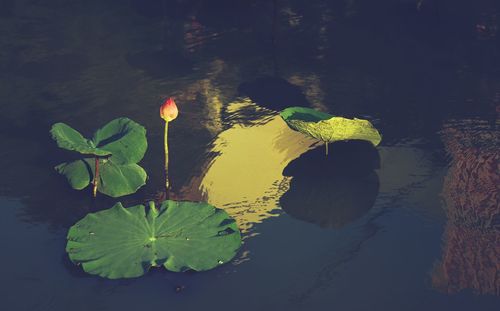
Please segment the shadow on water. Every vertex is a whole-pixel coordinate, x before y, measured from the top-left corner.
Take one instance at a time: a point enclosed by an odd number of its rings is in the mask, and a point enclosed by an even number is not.
[[[73,54],[64,54],[62,55],[53,55],[41,60],[25,62],[20,65],[15,63],[9,64],[11,66],[7,66],[7,72],[15,75],[16,74],[22,77],[30,79],[42,79],[47,82],[61,82],[78,77],[84,70],[87,66],[88,61],[83,55]]]
[[[60,262],[61,264],[70,275],[75,278],[93,278],[96,277],[92,275],[87,273],[83,270],[81,266],[77,265],[74,264],[70,259],[67,253],[66,252],[62,253],[61,252],[61,257]]]
[[[258,105],[271,110],[280,111],[286,108],[294,106],[302,106],[306,107],[311,105],[308,101],[300,88],[284,79],[279,77],[263,76],[251,81],[242,83],[238,88],[239,95],[247,96]]]
[[[150,50],[130,54],[126,56],[127,61],[131,66],[142,70],[153,78],[164,78],[165,76],[178,75],[183,75],[191,73],[194,65],[194,62],[180,53],[166,49]]]
[[[131,0],[131,6],[136,13],[149,19],[159,19],[170,18],[168,19],[183,17],[188,15],[192,13],[193,9],[197,7],[201,1],[199,0],[178,1],[174,0]]]
[[[264,24],[260,21],[270,19],[272,15],[272,1],[244,1],[222,0],[213,0],[211,1],[199,1],[197,12],[201,21],[217,29],[221,29],[234,28],[240,30],[252,29],[259,28],[255,25]],[[241,14],[241,12],[245,12],[245,14]]]
[[[8,18],[12,16],[12,12],[15,6],[15,1],[13,0],[3,0],[1,1],[0,2],[0,18]]]
[[[185,35],[184,36],[185,29],[184,20],[193,15],[198,5],[199,0],[189,1],[181,1],[163,0],[159,1],[149,0],[144,1],[134,0],[131,3],[132,10],[138,15],[146,18],[148,22],[155,25],[154,29],[159,34],[156,40],[156,48],[132,52],[126,55],[126,59],[129,65],[142,70],[147,74],[156,79],[165,78],[165,76],[178,75],[186,75],[192,73],[194,63],[187,55],[184,45]]]
[[[377,174],[374,170],[380,167],[380,158],[378,152],[370,143],[363,141],[334,142],[331,146],[332,153],[326,156],[323,148],[317,148],[307,152],[289,164],[284,170],[283,175],[293,177],[289,190],[280,198],[280,204],[284,211],[293,217],[307,222],[314,223],[326,228],[339,228],[357,219],[369,211],[374,203],[379,191],[379,179]]]

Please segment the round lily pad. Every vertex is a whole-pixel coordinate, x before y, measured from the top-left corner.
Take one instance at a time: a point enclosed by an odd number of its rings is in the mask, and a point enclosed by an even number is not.
[[[365,140],[371,142],[375,147],[381,142],[381,135],[373,125],[367,120],[355,118],[351,119],[340,117],[336,117],[326,113],[303,107],[290,107],[282,111],[280,115],[290,128],[322,141],[329,143],[337,141],[350,140]]]
[[[146,130],[143,126],[127,118],[122,117],[111,121],[101,128],[96,131],[93,137],[92,141],[100,150],[104,150],[110,153],[115,164],[127,164],[139,162],[143,157],[147,149]]]
[[[72,226],[68,233],[66,250],[72,262],[81,265],[87,273],[111,279],[139,277],[144,274],[153,266],[162,266],[171,271],[177,272],[189,270],[202,271],[208,270],[228,262],[235,256],[241,244],[240,232],[235,222],[225,211],[205,203],[167,200],[157,209],[152,201],[147,209],[142,204],[126,208],[119,203],[107,210],[89,214]]]

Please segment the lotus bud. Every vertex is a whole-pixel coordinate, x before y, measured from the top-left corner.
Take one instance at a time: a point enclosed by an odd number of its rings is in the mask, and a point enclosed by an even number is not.
[[[177,118],[178,114],[178,109],[173,98],[168,98],[162,105],[160,108],[160,114],[161,118],[165,120],[167,122],[169,122]]]

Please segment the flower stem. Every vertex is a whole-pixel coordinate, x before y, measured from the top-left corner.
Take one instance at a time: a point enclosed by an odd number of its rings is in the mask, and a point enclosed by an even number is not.
[[[168,121],[166,121],[165,124],[164,141],[165,161],[165,179],[166,195],[167,200],[169,197],[169,186],[168,165],[169,160],[168,149]]]
[[[325,150],[326,156],[328,156],[328,142],[325,142],[326,149]]]
[[[99,159],[96,155],[95,157],[95,171],[93,185],[93,196],[95,199],[97,192],[98,183],[99,175]]]

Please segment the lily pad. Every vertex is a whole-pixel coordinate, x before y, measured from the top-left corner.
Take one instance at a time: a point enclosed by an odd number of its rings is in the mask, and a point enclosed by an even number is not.
[[[282,111],[280,115],[290,128],[327,143],[346,140],[365,140],[371,142],[375,147],[381,142],[381,136],[379,133],[368,120],[354,118],[350,119],[341,117],[336,117],[326,113],[303,107],[290,107]]]
[[[117,164],[127,164],[139,162],[143,157],[147,148],[146,131],[144,127],[133,121],[127,118],[119,118],[111,121],[103,127],[97,130],[93,137],[92,141],[96,145],[98,149],[108,151],[112,156],[113,162]]]
[[[64,123],[58,123],[52,126],[51,133],[59,147],[99,158],[99,173],[97,185],[97,190],[102,193],[114,197],[122,196],[133,193],[145,184],[147,175],[143,168],[136,164],[143,158],[147,148],[146,131],[144,127],[127,118],[118,118],[110,122],[100,129],[93,135],[93,139],[86,139],[80,133]],[[58,172],[66,177],[72,188],[79,190],[86,188],[94,179],[95,169],[95,158],[85,158],[76,161],[63,163],[55,167]]]
[[[111,121],[102,128],[97,130],[92,139],[87,139],[80,133],[66,124],[62,123],[57,123],[52,126],[50,133],[60,148],[76,151],[82,154],[100,156],[106,156],[113,155],[115,163],[124,164],[139,162],[143,157],[147,148],[146,131],[144,127],[137,123],[127,118],[123,117]]]
[[[91,140],[84,138],[81,133],[72,128],[68,125],[63,123],[57,123],[52,126],[50,133],[52,137],[56,142],[59,147],[64,149],[78,152],[82,154],[94,155],[99,156],[106,156],[111,154],[111,151],[101,150],[96,148],[94,142]]]
[[[115,163],[111,157],[110,159],[101,159],[99,167],[99,177],[97,190],[101,193],[114,197],[118,197],[134,193],[146,183],[147,174],[142,167],[134,163],[121,165]],[[83,159],[67,163],[63,163],[55,167],[56,171],[65,176],[72,187],[77,190],[81,190],[87,187],[93,179],[95,168],[95,159],[90,158]]]
[[[162,266],[171,271],[178,272],[189,270],[202,271],[208,270],[230,261],[236,254],[241,244],[240,232],[235,222],[224,210],[218,209],[206,203],[167,200],[157,209],[152,201],[150,202],[148,211],[143,204],[125,208],[119,202],[107,210],[89,214],[72,226],[68,233],[66,250],[72,262],[82,266],[87,273],[111,279],[140,277],[145,274],[151,267]]]
[[[78,190],[82,190],[88,186],[93,175],[93,171],[90,167],[88,161],[80,160],[69,162],[60,164],[55,167],[56,171],[61,174],[65,176],[73,189]]]

